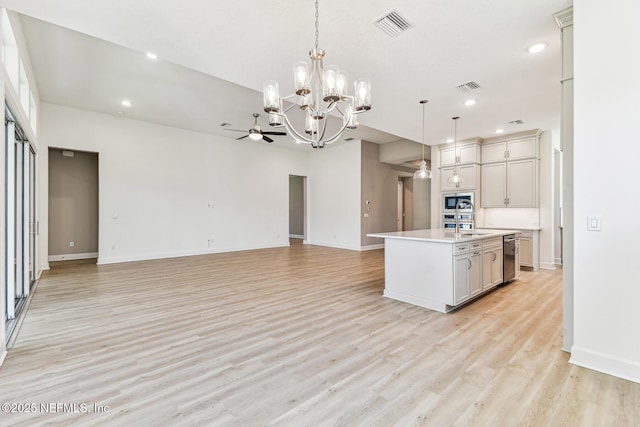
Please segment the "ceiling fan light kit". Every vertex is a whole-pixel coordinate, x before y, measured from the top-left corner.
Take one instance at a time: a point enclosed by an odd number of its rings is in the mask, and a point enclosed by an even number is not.
[[[256,141],[260,140],[264,140],[269,143],[275,141],[267,135],[286,135],[286,132],[264,132],[258,124],[257,120],[260,115],[257,113],[253,113],[254,120],[254,124],[248,131],[233,129],[225,128],[225,130],[233,131],[238,132],[246,132],[247,135],[237,138],[237,140],[243,139],[247,137],[251,139]],[[227,123],[223,123],[224,126]]]
[[[357,127],[357,115],[367,111],[371,108],[371,84],[369,79],[363,78],[357,79],[354,84],[355,92],[353,96],[348,95],[348,73],[334,65],[324,66],[323,61],[326,52],[318,48],[319,23],[318,16],[318,0],[315,1],[315,48],[310,51],[311,67],[306,61],[297,62],[293,67],[295,93],[281,98],[278,82],[271,80],[265,81],[263,85],[264,111],[269,113],[269,125],[278,126],[284,125],[287,130],[297,141],[309,144],[314,148],[320,148],[337,140],[345,130],[351,130]],[[298,131],[292,124],[287,114],[292,108],[296,106],[305,113],[305,122],[304,131]],[[331,136],[325,135],[329,113],[336,111],[342,118],[342,124],[337,132]],[[291,101],[292,105],[285,109],[283,107],[283,100]]]

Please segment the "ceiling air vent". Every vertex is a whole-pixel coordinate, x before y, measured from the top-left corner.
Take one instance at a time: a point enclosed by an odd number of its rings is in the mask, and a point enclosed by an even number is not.
[[[377,19],[375,23],[381,30],[391,37],[394,37],[398,35],[402,32],[410,28],[411,24],[395,10],[394,10]]]
[[[517,120],[509,121],[508,123],[512,125],[519,125],[524,124],[524,121],[519,119]]]
[[[574,8],[570,7],[566,9],[553,15],[559,28],[562,29],[568,26],[573,25],[573,9]]]
[[[478,89],[481,87],[474,81],[469,81],[456,87],[459,91],[463,92],[467,92]]]

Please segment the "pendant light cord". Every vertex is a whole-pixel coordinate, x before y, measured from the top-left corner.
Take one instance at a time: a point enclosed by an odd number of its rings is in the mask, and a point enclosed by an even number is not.
[[[426,103],[428,103],[428,100],[422,100],[419,102],[423,105],[422,124],[422,161],[424,162],[425,160],[424,155],[425,135],[425,111]]]
[[[316,0],[315,3],[315,49],[318,50],[319,42],[318,43],[319,33],[319,0]]]

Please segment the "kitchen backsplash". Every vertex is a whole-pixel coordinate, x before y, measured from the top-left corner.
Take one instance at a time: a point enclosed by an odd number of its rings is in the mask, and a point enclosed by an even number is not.
[[[484,209],[478,209],[476,216],[476,228],[506,227],[521,228],[535,228],[540,226],[540,212],[539,208],[488,208]]]

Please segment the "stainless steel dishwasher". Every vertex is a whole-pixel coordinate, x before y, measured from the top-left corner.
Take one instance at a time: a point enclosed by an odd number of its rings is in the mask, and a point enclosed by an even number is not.
[[[519,239],[517,234],[510,234],[503,237],[503,283],[506,283],[514,279],[516,275],[516,270],[518,261],[519,245]]]

